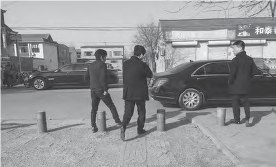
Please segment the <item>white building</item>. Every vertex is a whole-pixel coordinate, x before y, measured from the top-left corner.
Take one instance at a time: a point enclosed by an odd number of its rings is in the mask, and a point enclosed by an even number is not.
[[[84,62],[92,60],[92,61],[96,59],[94,55],[97,49],[102,49],[107,51],[107,58],[106,62],[109,63],[111,63],[113,65],[114,69],[118,69],[122,70],[122,65],[124,57],[124,46],[118,45],[108,45],[104,46],[83,46],[79,49],[81,49],[81,54],[80,58],[77,58],[77,62]]]

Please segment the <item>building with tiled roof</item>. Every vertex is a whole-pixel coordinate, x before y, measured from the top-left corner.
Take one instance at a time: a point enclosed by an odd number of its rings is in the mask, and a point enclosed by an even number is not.
[[[33,68],[38,70],[39,66],[45,66],[49,69],[47,70],[52,70],[56,69],[61,66],[62,63],[58,61],[60,60],[59,55],[58,49],[59,45],[56,41],[53,40],[50,34],[17,34],[16,36],[12,37],[12,38],[14,42],[8,47],[10,55],[18,57],[19,56],[24,58],[25,57],[29,57],[33,58]],[[18,44],[18,51],[16,50],[17,48],[17,42]],[[68,55],[69,57],[69,53],[68,51]]]

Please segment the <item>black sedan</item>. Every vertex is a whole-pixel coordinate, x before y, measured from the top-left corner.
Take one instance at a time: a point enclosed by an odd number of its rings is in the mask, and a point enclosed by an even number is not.
[[[175,104],[179,104],[183,108],[187,110],[196,110],[200,108],[204,104],[210,102],[216,102],[231,103],[231,96],[228,92],[228,78],[230,74],[230,65],[231,60],[203,60],[197,61],[184,63],[169,70],[165,72],[160,73],[156,73],[150,81],[149,86],[149,93],[151,97],[155,100],[159,101],[163,104],[170,103]],[[253,78],[249,95],[251,101],[263,101],[261,100],[270,101],[276,105],[276,75],[268,73],[264,70],[259,69],[257,73]]]
[[[63,86],[67,85],[76,86],[82,86],[87,87],[89,86],[88,82],[85,81],[84,78],[85,73],[90,63],[74,63],[76,64],[71,64],[65,65],[60,68],[53,71],[50,71],[36,72],[29,75],[29,83],[31,87],[32,85],[35,89],[40,90],[46,89],[53,86]],[[117,84],[119,81],[118,75],[118,71],[111,68],[108,68],[107,72],[108,74],[108,84]]]

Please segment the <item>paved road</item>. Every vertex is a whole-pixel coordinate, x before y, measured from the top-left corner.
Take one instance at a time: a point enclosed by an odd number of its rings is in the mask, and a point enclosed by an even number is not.
[[[31,88],[18,87],[14,87],[9,89],[5,88],[1,90],[1,103],[2,119],[35,119],[37,111],[46,111],[47,118],[58,119],[69,118],[78,119],[86,119],[90,118],[91,103],[90,94],[90,90],[81,88],[59,88],[40,91],[37,91]],[[122,99],[122,88],[114,86],[108,90],[117,108],[120,118],[124,117],[123,116],[124,110],[124,102]],[[154,117],[157,109],[163,107],[158,101],[151,100],[146,103],[147,113],[148,118]],[[100,101],[99,110],[105,110],[107,114],[108,119],[112,118],[109,110],[103,102]],[[173,112],[173,115],[181,114],[180,108],[165,108],[169,111]],[[134,114],[134,119],[138,115]]]

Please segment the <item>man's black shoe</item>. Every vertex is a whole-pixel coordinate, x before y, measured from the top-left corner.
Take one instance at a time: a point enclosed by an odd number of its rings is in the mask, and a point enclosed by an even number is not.
[[[98,129],[97,127],[92,127],[92,132],[95,133],[99,130]]]
[[[116,125],[117,126],[122,126],[122,123],[121,122],[117,122]]]
[[[137,132],[139,135],[147,132],[143,129],[142,130],[138,130]]]
[[[125,141],[125,130],[127,130],[123,127],[121,127],[120,130],[120,136],[123,141]]]
[[[232,119],[228,122],[236,124],[241,124],[241,122],[234,119]]]

